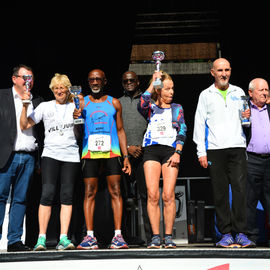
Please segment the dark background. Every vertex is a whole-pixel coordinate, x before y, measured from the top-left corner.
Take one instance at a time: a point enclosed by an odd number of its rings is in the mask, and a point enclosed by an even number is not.
[[[269,73],[267,65],[269,59],[267,3],[266,1],[251,3],[245,2],[242,6],[225,3],[220,4],[213,1],[191,1],[186,2],[168,0],[164,2],[146,0],[144,1],[133,1],[91,2],[87,3],[80,1],[70,3],[45,1],[29,5],[22,2],[15,2],[1,7],[0,26],[1,31],[0,54],[0,88],[11,87],[11,76],[12,68],[16,65],[22,63],[33,67],[35,75],[35,84],[33,92],[38,94],[49,100],[53,98],[52,94],[48,86],[55,73],[63,73],[68,75],[72,84],[82,85],[85,95],[89,90],[86,79],[89,71],[94,68],[99,68],[105,71],[108,81],[107,92],[115,97],[120,97],[123,92],[121,84],[121,75],[128,69],[131,50],[134,39],[134,32],[137,13],[218,10],[220,22],[218,38],[221,45],[221,55],[231,62],[232,70],[231,83],[240,86],[246,91],[250,80],[256,77],[262,77],[269,81]],[[195,146],[192,141],[193,123],[198,97],[201,91],[209,86],[213,81],[210,75],[188,75],[184,76],[174,76],[175,84],[175,102],[181,103],[185,112],[185,117],[188,128],[188,137],[185,147],[181,170],[181,176],[205,175],[205,171],[199,168],[196,156]],[[142,89],[144,89],[146,80],[142,78]]]
[[[20,63],[28,65],[34,69],[35,81],[33,92],[42,96],[47,100],[52,100],[53,96],[48,86],[55,73],[67,74],[73,85],[82,85],[84,94],[88,93],[87,74],[91,69],[99,68],[105,71],[108,81],[106,90],[109,94],[117,98],[122,95],[121,76],[128,69],[132,45],[134,41],[134,36],[137,13],[156,12],[173,12],[209,10],[218,10],[220,22],[218,38],[221,46],[221,55],[230,61],[232,68],[231,83],[239,86],[247,91],[248,84],[254,77],[262,77],[269,81],[269,72],[268,68],[269,58],[268,29],[269,25],[267,1],[245,2],[235,2],[235,6],[228,2],[217,3],[214,1],[188,1],[170,0],[162,1],[145,0],[143,1],[88,1],[90,2],[76,1],[69,3],[62,1],[38,1],[34,3],[14,1],[8,4],[3,2],[0,11],[0,88],[11,87],[12,68]],[[187,138],[181,163],[180,176],[202,176],[207,175],[207,171],[200,168],[196,155],[196,147],[192,141],[193,125],[194,116],[200,92],[211,84],[213,80],[210,75],[195,75],[173,76],[175,84],[175,102],[182,104],[188,129]],[[38,199],[31,197],[36,206],[30,207],[28,234],[30,245],[35,245],[38,225],[33,223],[34,216],[37,215]],[[146,87],[147,78],[142,78],[142,90]],[[80,196],[78,204],[82,203],[83,191],[77,192]],[[106,204],[110,205],[109,196],[105,196]],[[97,200],[105,201],[102,193]],[[196,198],[197,199],[202,190],[198,188]],[[79,208],[77,216],[83,216]],[[58,233],[52,228],[52,236]],[[104,213],[106,217],[112,214]],[[81,227],[80,223],[74,227]],[[105,233],[103,228],[101,234]],[[112,216],[108,219],[112,221]]]

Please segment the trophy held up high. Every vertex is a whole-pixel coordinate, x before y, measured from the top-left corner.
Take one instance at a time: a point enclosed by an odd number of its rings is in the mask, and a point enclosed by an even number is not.
[[[164,52],[160,51],[154,51],[152,55],[153,60],[157,62],[155,62],[156,67],[155,71],[160,71],[161,62],[165,57],[165,56]],[[153,83],[153,85],[155,89],[159,89],[163,88],[163,84],[161,80],[159,79],[161,78],[157,78]]]
[[[33,78],[33,76],[31,75],[23,75],[23,78],[25,82],[26,90],[28,92],[30,92],[31,85]],[[28,104],[31,103],[31,100],[27,99],[23,100],[22,99],[22,103]]]
[[[74,96],[74,101],[76,109],[79,109],[80,105],[79,98],[78,96],[81,92],[82,91],[81,86],[72,86],[69,88],[70,94],[71,92]],[[74,119],[74,123],[75,125],[80,124],[84,124],[84,120],[81,116],[76,119]]]

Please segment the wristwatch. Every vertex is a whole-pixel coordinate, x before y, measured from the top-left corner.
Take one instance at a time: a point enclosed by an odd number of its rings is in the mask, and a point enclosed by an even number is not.
[[[175,154],[176,153],[180,155],[182,154],[182,151],[178,150],[175,150]]]

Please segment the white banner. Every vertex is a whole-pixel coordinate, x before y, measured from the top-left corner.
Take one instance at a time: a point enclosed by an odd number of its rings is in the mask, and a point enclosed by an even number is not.
[[[11,262],[0,264],[1,270],[11,270],[20,268],[20,270],[37,270],[60,269],[71,270],[78,269],[119,270],[164,270],[168,269],[197,270],[259,270],[270,270],[270,259],[204,259],[187,259],[183,258],[181,259],[125,259],[85,260],[71,260],[49,261],[45,261],[19,262],[15,263]]]

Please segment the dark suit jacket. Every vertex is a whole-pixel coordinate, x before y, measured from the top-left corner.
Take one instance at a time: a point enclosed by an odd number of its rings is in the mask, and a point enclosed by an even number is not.
[[[7,89],[0,89],[0,170],[5,166],[11,155],[13,150],[17,134],[15,106],[11,87]],[[33,106],[35,107],[44,100],[40,97],[36,98],[33,98]]]
[[[244,132],[246,136],[246,141],[247,147],[249,143],[252,135],[251,128],[252,123],[252,119],[251,120],[251,125],[249,127],[243,128]],[[267,104],[267,109],[269,118],[270,120],[270,104]],[[250,107],[250,103],[249,101],[249,105]],[[250,116],[252,117],[252,115]]]

